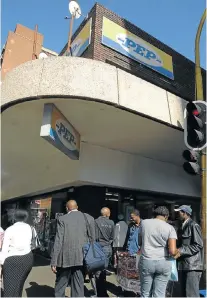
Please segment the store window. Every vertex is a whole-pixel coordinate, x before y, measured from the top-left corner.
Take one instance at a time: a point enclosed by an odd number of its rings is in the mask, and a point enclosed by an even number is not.
[[[15,211],[17,208],[17,202],[13,202],[15,203],[6,203],[3,207],[2,205],[1,220],[1,225],[4,230],[6,229],[14,223],[14,217]]]
[[[37,232],[39,239],[41,243],[41,250],[43,251],[47,251],[49,246],[50,223],[51,206],[52,198],[53,197],[47,197],[45,198],[32,200],[30,206],[30,211],[33,224]]]

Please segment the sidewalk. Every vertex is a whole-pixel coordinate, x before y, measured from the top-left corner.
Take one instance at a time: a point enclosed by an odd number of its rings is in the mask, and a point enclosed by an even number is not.
[[[39,256],[35,258],[35,264],[28,278],[25,283],[23,294],[23,297],[53,297],[54,293],[55,276],[50,269],[49,260],[46,259],[42,257]],[[115,275],[111,275],[107,277],[107,281],[108,295],[111,297],[115,297],[118,295],[119,291],[118,287],[116,285],[116,277]],[[93,295],[93,291],[89,282],[85,285],[85,297],[90,297]],[[69,296],[69,288],[67,288],[66,295],[67,296]]]

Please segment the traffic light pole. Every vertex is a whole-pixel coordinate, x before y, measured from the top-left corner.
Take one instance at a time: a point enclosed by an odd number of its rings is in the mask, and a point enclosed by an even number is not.
[[[202,17],[197,31],[195,43],[195,93],[196,97],[195,100],[200,101],[204,101],[203,86],[202,76],[201,72],[200,61],[200,38],[203,26],[205,22],[207,14],[207,9],[205,9],[205,10]],[[201,183],[201,225],[204,244],[205,263],[206,265],[206,218],[207,214],[206,207],[206,148],[204,148],[201,152],[201,165],[202,171],[201,176],[202,174]]]

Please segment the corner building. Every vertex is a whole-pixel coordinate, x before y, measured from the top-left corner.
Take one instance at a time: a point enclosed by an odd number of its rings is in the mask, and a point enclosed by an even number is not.
[[[118,213],[123,213],[128,221],[132,209],[136,207],[140,210],[143,218],[151,217],[154,207],[161,204],[167,206],[171,212],[171,220],[176,227],[176,219],[173,211],[176,205],[187,204],[192,205],[195,219],[200,220],[200,178],[187,175],[183,169],[182,151],[185,150],[183,128],[183,113],[186,103],[194,100],[195,67],[194,63],[137,27],[108,10],[99,4],[95,5],[73,36],[71,52],[67,54],[65,46],[58,57],[30,61],[21,65],[7,73],[2,84],[2,222],[6,224],[12,221],[14,210],[19,207],[27,208],[36,227],[46,254],[50,251],[54,239],[56,218],[65,211],[65,202],[70,199],[76,199],[81,210],[97,217],[102,206],[108,206],[112,211],[112,219],[117,220]],[[202,69],[203,81],[206,82],[206,72]]]

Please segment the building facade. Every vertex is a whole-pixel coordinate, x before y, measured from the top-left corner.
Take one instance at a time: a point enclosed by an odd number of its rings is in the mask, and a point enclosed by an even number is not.
[[[143,218],[151,217],[154,207],[161,204],[167,205],[171,212],[170,221],[176,226],[174,207],[183,204],[191,204],[194,211],[193,217],[198,221],[200,217],[200,180],[185,173],[182,167],[182,152],[185,147],[183,132],[183,112],[187,102],[194,100],[194,63],[140,29],[100,5],[96,4],[73,36],[70,53],[66,53],[66,47],[61,51],[60,56],[34,60],[23,64],[9,72],[2,83],[2,170],[2,193],[3,221],[6,225],[12,221],[14,210],[19,207],[29,209],[30,218],[36,226],[45,251],[49,252],[54,239],[56,218],[65,211],[65,205],[68,199],[76,199],[81,210],[97,217],[102,207],[107,205],[112,211],[112,219],[117,220],[118,213],[123,213],[127,222],[132,208],[138,208]],[[202,70],[204,80],[207,73]]]
[[[43,57],[50,56],[57,56],[57,53],[48,49],[44,48],[43,45],[44,36],[41,34],[18,23],[14,32],[10,31],[5,45],[2,50],[1,57],[1,78],[4,79],[5,75],[14,68],[24,63],[33,59],[33,54],[35,53],[37,59],[41,53],[46,55]]]

